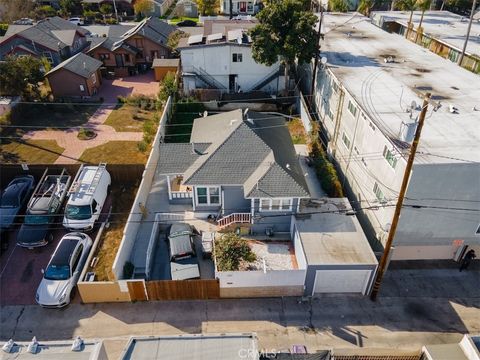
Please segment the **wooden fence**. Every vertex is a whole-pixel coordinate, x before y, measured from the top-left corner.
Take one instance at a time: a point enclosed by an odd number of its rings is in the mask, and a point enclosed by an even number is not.
[[[76,174],[81,164],[67,164],[63,165],[59,164],[36,164],[28,165],[28,171],[23,170],[21,164],[2,164],[0,174],[0,184],[3,187],[16,176],[29,174],[34,176],[38,180],[47,167],[49,170],[49,174],[60,174],[60,173],[64,167],[72,177]],[[143,164],[108,164],[107,169],[110,174],[113,183],[123,183],[132,184],[141,180],[143,171],[145,167]]]
[[[191,280],[177,281],[171,280],[149,281],[145,282],[149,300],[180,300],[203,299],[216,299],[220,298],[220,291],[219,280],[213,279],[211,280]]]

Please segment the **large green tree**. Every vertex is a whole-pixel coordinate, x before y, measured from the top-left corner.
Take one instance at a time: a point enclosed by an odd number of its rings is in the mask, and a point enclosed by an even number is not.
[[[219,6],[218,1],[219,0],[196,0],[197,5],[200,13],[202,16],[206,16],[215,15],[217,12]]]
[[[360,0],[357,10],[359,12],[368,17],[370,16],[371,9],[372,9],[375,4],[376,3],[372,0]]]
[[[30,56],[20,57],[8,56],[4,61],[0,62],[0,90],[2,94],[9,95],[20,95],[26,98],[38,95],[38,88],[39,82],[43,81],[44,73],[43,65],[41,60]]]
[[[288,91],[288,76],[290,66],[294,64],[295,60],[298,60],[299,64],[310,62],[318,50],[317,35],[315,28],[318,18],[310,11],[305,10],[309,4],[303,0],[283,0],[281,1],[269,1],[264,9],[263,9],[256,15],[259,22],[250,32],[253,41],[252,48],[252,52],[253,58],[256,62],[271,66],[280,59],[285,64],[285,76],[286,88]]]
[[[249,246],[246,240],[241,238],[234,233],[224,233],[221,238],[215,241],[214,254],[219,271],[235,271],[239,270],[240,266],[243,262],[252,262],[256,260],[256,256]]]

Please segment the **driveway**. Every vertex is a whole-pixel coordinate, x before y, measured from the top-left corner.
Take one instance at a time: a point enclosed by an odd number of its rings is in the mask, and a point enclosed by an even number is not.
[[[85,150],[105,144],[110,141],[141,141],[143,138],[143,132],[118,132],[112,127],[104,124],[110,114],[118,103],[117,97],[143,94],[149,96],[156,96],[159,88],[159,83],[155,81],[153,71],[148,72],[148,73],[130,77],[111,80],[104,80],[100,91],[98,97],[103,98],[104,102],[82,127],[94,129],[97,135],[94,139],[88,140],[82,140],[78,139],[79,128],[74,128],[62,130],[45,130],[33,131],[26,133],[22,138],[26,140],[53,140],[57,141],[58,145],[65,149],[61,156],[54,162],[58,164],[63,164],[76,163]]]

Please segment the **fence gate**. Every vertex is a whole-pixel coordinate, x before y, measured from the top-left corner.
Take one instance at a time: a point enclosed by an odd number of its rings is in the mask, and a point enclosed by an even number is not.
[[[148,300],[146,290],[145,284],[143,280],[139,280],[135,281],[127,281],[127,284],[131,300],[132,301],[144,301]]]
[[[209,280],[184,280],[180,281],[170,280],[148,281],[146,282],[146,286],[149,300],[184,300],[207,299],[216,299],[220,298],[220,291],[219,280],[215,279]]]

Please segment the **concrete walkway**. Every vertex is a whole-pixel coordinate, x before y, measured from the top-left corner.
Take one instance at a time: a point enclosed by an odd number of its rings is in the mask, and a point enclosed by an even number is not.
[[[315,169],[306,165],[305,159],[308,155],[307,145],[299,144],[294,145],[296,153],[298,154],[299,158],[300,165],[304,174],[306,174],[305,179],[312,198],[317,199],[328,196],[322,188],[319,180],[315,172]]]
[[[78,133],[81,127],[73,127],[69,129],[61,130],[43,130],[27,132],[22,138],[26,140],[55,140],[61,147],[65,149],[61,156],[54,162],[57,164],[67,164],[76,163],[85,150],[105,144],[111,141],[141,141],[143,138],[143,132],[118,132],[112,127],[104,124],[107,119],[116,106],[118,96],[126,96],[138,94],[143,94],[149,96],[154,96],[158,93],[159,83],[154,80],[152,71],[141,75],[111,80],[104,80],[98,97],[102,97],[104,102],[82,127],[92,129],[96,132],[97,136],[93,139],[89,140],[82,140],[78,139]]]

